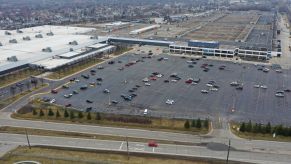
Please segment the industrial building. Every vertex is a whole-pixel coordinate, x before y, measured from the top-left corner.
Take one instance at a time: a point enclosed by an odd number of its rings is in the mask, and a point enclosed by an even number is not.
[[[107,45],[106,46],[102,44],[103,47],[97,47],[101,45],[99,43],[107,41],[107,37],[96,37],[82,34],[94,30],[93,28],[68,27],[62,26],[39,26],[36,27],[21,29],[21,34],[18,30],[8,31],[0,30],[0,41],[2,45],[0,48],[0,75],[6,74],[16,70],[34,65],[38,65],[46,69],[54,69],[62,65],[68,64],[80,60],[93,54],[100,54],[102,50],[104,54],[112,51],[114,47]],[[11,42],[11,40],[15,40],[18,42]],[[28,38],[29,36],[30,40],[22,38]]]
[[[131,35],[136,35],[149,31],[160,28],[162,26],[158,25],[153,25],[146,27],[134,30],[129,33]]]
[[[125,22],[118,21],[120,22],[116,22],[108,23],[104,24],[104,27],[105,31],[110,32],[125,28],[127,28],[131,26],[131,23]]]

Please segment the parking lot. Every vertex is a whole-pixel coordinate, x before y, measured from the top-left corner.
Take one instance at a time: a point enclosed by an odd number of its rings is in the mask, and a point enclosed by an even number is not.
[[[290,124],[291,122],[290,100],[291,94],[287,89],[289,89],[290,71],[284,70],[281,74],[271,68],[267,73],[257,69],[261,66],[203,59],[199,60],[174,56],[162,55],[153,55],[152,58],[144,58],[149,55],[142,55],[138,54],[127,54],[114,59],[114,64],[102,63],[103,69],[95,68],[96,73],[91,73],[89,69],[81,75],[89,75],[88,79],[78,75],[75,80],[68,83],[68,88],[58,88],[57,93],[42,96],[49,99],[55,99],[55,103],[62,105],[70,105],[74,108],[85,111],[86,110],[123,114],[143,115],[145,109],[148,109],[147,115],[159,117],[199,118],[217,118],[226,116],[230,119],[239,120],[252,120],[263,123],[268,122]],[[235,81],[239,82],[244,89],[241,90],[229,84]],[[190,79],[189,78],[196,79],[200,78],[200,82],[188,84],[184,82]],[[285,90],[282,97],[274,96],[279,91]],[[203,65],[208,69],[207,73],[202,66]],[[83,86],[87,86],[87,89],[79,89]],[[108,89],[109,93],[104,93],[104,89]],[[218,69],[224,64],[225,69]],[[174,74],[179,78],[169,77]],[[149,77],[155,72],[156,76]],[[99,82],[96,78],[103,78]],[[208,93],[201,93],[205,89]],[[169,79],[169,83],[164,81]],[[211,81],[211,85],[206,85]],[[254,87],[256,85],[260,86],[258,88]],[[69,98],[64,97],[65,94]]]

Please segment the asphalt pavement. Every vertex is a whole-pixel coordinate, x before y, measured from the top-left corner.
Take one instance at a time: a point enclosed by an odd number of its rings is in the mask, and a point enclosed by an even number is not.
[[[159,144],[157,148],[147,146],[147,143],[137,142],[129,142],[129,152],[136,152],[154,154],[162,154],[180,156],[200,157],[221,159],[225,160],[227,155],[227,146],[212,143],[205,146],[191,146],[175,145]],[[117,151],[121,151],[126,152],[127,148],[127,145],[125,141],[109,141],[105,140],[85,139],[67,138],[59,137],[37,136],[29,135],[29,140],[32,146],[33,145],[52,146],[74,148],[82,148],[94,150],[96,149],[100,150]],[[288,154],[277,154],[257,152],[242,151],[232,148],[230,152],[229,160],[248,162],[267,164],[288,164],[291,160],[291,156]],[[0,142],[23,145],[27,145],[26,135],[10,134],[6,134],[4,133],[0,135]],[[214,144],[216,148],[220,147],[223,149],[212,149]]]
[[[251,64],[218,61],[202,59],[193,64],[187,63],[190,59],[181,59],[180,57],[165,55],[154,55],[151,59],[147,58],[141,58],[146,55],[136,55],[131,53],[114,59],[115,64],[111,65],[104,63],[102,65],[105,69],[98,69],[95,66],[96,74],[91,76],[90,70],[81,73],[73,77],[81,81],[77,82],[71,82],[68,89],[64,89],[60,88],[58,94],[54,94],[42,95],[41,97],[55,98],[57,104],[63,105],[72,104],[72,107],[84,111],[91,106],[94,112],[103,112],[120,114],[143,115],[144,109],[148,109],[150,116],[160,117],[189,118],[207,118],[216,119],[222,117],[226,117],[231,120],[240,121],[245,121],[252,120],[256,122],[266,123],[270,122],[274,124],[291,124],[291,118],[290,103],[291,98],[290,93],[286,92],[284,98],[275,97],[275,92],[290,88],[290,70],[283,70],[283,73],[279,73],[267,66],[270,70],[268,73],[258,70],[258,66]],[[134,92],[137,96],[131,101],[123,101],[122,94],[128,95],[132,93],[128,92],[137,85],[142,86]],[[163,74],[163,77],[148,81],[151,86],[146,86],[142,79],[150,76],[154,71]],[[216,83],[219,87],[218,91],[212,91],[205,85],[212,80]],[[196,85],[189,85],[184,82],[189,78],[199,78],[202,80]],[[238,81],[243,84],[243,90],[237,90],[229,84],[234,81]],[[182,79],[174,83],[169,76],[175,72]],[[202,64],[214,65],[209,67],[209,71],[205,73],[201,67]],[[72,94],[73,90],[79,91],[79,94],[75,94],[70,98],[65,98],[64,95]],[[128,67],[123,66],[126,64],[140,59],[140,62]],[[258,88],[254,88],[254,85],[266,85],[268,89]],[[103,78],[101,85],[96,85],[96,78]],[[171,99],[176,102],[172,105],[166,104],[167,99]],[[115,100],[119,102],[117,105],[109,104],[110,100]],[[85,85],[89,86],[87,90],[80,90],[80,87]],[[111,94],[103,94],[104,89],[109,89]],[[220,65],[226,65],[225,70],[219,70]],[[90,79],[84,79],[81,75],[90,75]],[[160,57],[168,58],[168,60],[157,61]],[[201,90],[209,90],[208,94],[201,93]],[[85,102],[87,99],[94,103]],[[118,69],[124,67],[124,71]],[[164,80],[170,80],[168,84]],[[193,65],[193,69],[188,66]],[[95,83],[95,85],[90,85],[90,83]],[[231,111],[232,107],[236,110]]]

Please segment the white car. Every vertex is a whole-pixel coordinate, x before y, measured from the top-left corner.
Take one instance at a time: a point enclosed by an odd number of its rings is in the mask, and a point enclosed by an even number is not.
[[[259,86],[264,89],[267,89],[267,87],[268,86],[264,85]]]
[[[167,104],[171,105],[174,104],[174,100],[171,99],[167,99],[166,104]]]
[[[57,100],[53,99],[49,102],[51,103],[55,103],[56,101]]]
[[[282,70],[280,69],[274,70],[278,73],[282,73]]]
[[[260,85],[256,84],[255,86],[254,84],[254,88],[260,88]]]
[[[208,83],[207,82],[206,86],[211,87],[213,87],[213,85]]]
[[[270,69],[266,68],[265,69],[264,67],[263,72],[269,72]]]
[[[197,85],[199,83],[192,82],[191,85]]]
[[[172,80],[170,81],[172,82],[176,82],[178,81],[174,79]]]
[[[79,79],[75,79],[75,82],[79,82],[80,80]]]
[[[147,78],[145,78],[141,81],[145,82],[149,82],[149,79]]]
[[[146,86],[151,86],[151,84],[149,83],[145,83]]]
[[[284,94],[282,93],[276,93],[275,96],[278,97],[284,97]]]
[[[209,91],[218,91],[218,89],[213,87],[209,89],[211,90]]]
[[[163,60],[168,60],[168,58],[163,58]]]
[[[158,78],[160,78],[164,75],[161,74],[156,75]]]
[[[206,90],[201,90],[201,93],[208,93],[208,91]]]

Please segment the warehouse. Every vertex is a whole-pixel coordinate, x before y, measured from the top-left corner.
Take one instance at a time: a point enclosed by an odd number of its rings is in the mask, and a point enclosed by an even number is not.
[[[107,38],[103,38],[101,37],[97,38],[87,35],[83,35],[81,34],[95,30],[92,28],[70,27],[62,26],[49,26],[41,26],[29,28],[21,29],[21,33],[16,30],[8,31],[0,30],[0,41],[2,45],[0,48],[0,75],[22,68],[28,67],[31,64],[40,61],[57,57],[59,55],[67,53],[73,51],[88,47],[107,40]],[[17,42],[12,43],[10,42],[15,39]],[[29,36],[30,40],[24,39],[22,38],[28,38]]]
[[[158,25],[153,25],[139,29],[134,30],[129,33],[131,35],[136,35],[149,31],[160,28],[162,26]]]

